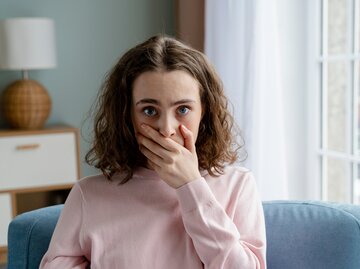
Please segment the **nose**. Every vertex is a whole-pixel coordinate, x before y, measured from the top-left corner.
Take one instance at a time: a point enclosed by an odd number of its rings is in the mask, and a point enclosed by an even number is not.
[[[171,116],[167,115],[163,115],[159,120],[158,127],[158,131],[165,137],[171,137],[175,135],[176,133],[176,121]]]

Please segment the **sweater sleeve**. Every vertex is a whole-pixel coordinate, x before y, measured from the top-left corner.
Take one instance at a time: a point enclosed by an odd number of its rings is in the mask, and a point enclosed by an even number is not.
[[[247,173],[243,183],[239,190],[234,192],[234,197],[230,197],[230,202],[235,204],[235,209],[233,219],[228,216],[221,204],[217,201],[205,179],[201,178],[186,184],[177,189],[178,198],[186,231],[192,239],[195,248],[206,269],[266,269],[266,240],[264,214],[261,201],[258,194],[255,181],[251,173]]]
[[[78,184],[75,184],[70,193],[66,201],[63,209],[53,234],[49,247],[40,264],[40,269],[81,269],[89,267],[89,263],[85,256],[81,244],[82,209],[83,200],[81,190]]]

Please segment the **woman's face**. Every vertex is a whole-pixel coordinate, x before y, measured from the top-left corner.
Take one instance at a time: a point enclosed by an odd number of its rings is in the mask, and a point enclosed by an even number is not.
[[[132,120],[135,131],[142,133],[140,125],[144,123],[152,127],[165,137],[171,138],[179,144],[184,145],[184,141],[179,127],[182,123],[193,133],[194,141],[196,140],[202,115],[202,106],[200,98],[199,85],[197,81],[190,75],[184,71],[177,70],[175,71],[149,71],[143,73],[134,81],[132,95]]]

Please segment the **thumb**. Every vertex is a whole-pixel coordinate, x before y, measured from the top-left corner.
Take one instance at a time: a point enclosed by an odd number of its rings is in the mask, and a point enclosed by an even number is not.
[[[195,147],[194,139],[193,136],[192,132],[183,125],[181,125],[180,128],[182,135],[184,139],[184,147],[188,149],[191,152],[196,152]]]

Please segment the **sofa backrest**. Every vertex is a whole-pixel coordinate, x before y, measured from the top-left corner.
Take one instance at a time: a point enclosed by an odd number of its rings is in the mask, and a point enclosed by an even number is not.
[[[267,237],[267,269],[360,269],[360,207],[354,205],[307,201],[270,201],[263,203],[265,216]],[[10,223],[8,237],[8,258],[9,262],[8,269],[37,269],[42,258],[48,247],[55,226],[63,206],[59,205],[28,212],[18,216]]]

